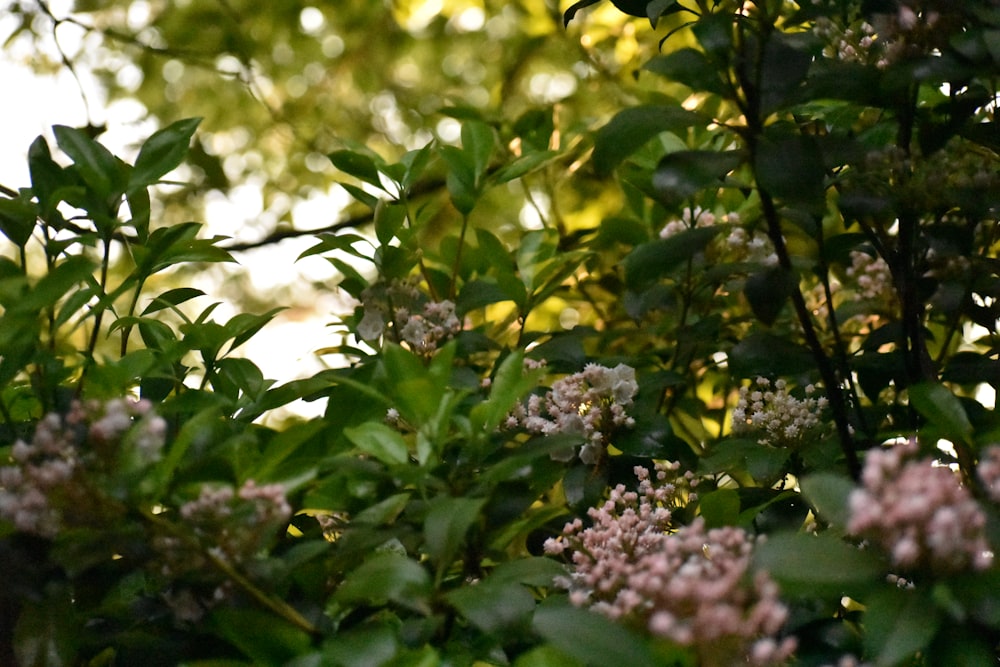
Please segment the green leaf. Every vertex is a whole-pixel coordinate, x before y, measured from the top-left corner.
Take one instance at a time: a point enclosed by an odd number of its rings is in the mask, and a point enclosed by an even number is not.
[[[154,298],[142,312],[143,316],[167,308],[173,307],[197,297],[206,295],[199,289],[188,287],[181,287],[168,290]]]
[[[477,181],[476,168],[469,154],[453,146],[442,146],[441,155],[447,163],[449,168],[446,177],[446,184],[452,203],[458,211],[464,215],[469,215],[474,208],[480,193]]]
[[[323,645],[323,665],[336,665],[340,667],[373,667],[381,665],[388,665],[397,654],[399,646],[395,631],[386,625],[367,625],[343,631],[336,632],[333,637]]]
[[[743,378],[754,378],[758,376],[782,375],[787,376],[809,371],[815,368],[812,356],[807,349],[779,336],[764,333],[752,334],[738,343],[729,353],[729,366],[734,377]]]
[[[477,522],[486,499],[439,497],[432,501],[424,522],[424,531],[425,549],[432,560],[436,562],[440,571],[448,566],[463,543],[470,528]]]
[[[791,137],[764,138],[759,142],[754,165],[759,186],[773,196],[811,212],[822,213],[825,208],[825,176],[822,154],[815,140],[811,137],[796,135]]]
[[[374,228],[379,242],[385,246],[394,238],[406,219],[407,210],[404,205],[384,200],[380,200],[374,210]]]
[[[698,504],[701,516],[705,518],[707,528],[713,528],[737,524],[739,520],[740,506],[741,505],[739,495],[735,489],[724,489],[715,490],[701,496]]]
[[[754,559],[756,567],[767,571],[781,585],[783,594],[794,597],[822,596],[860,594],[881,581],[884,575],[883,565],[874,554],[860,549],[826,533],[818,535],[795,533],[784,533],[770,536],[756,548]]]
[[[632,289],[643,288],[667,275],[683,262],[687,262],[695,254],[702,251],[719,232],[719,228],[701,227],[686,230],[665,239],[658,239],[639,245],[626,257],[624,264],[625,282]]]
[[[525,653],[521,654],[515,662],[513,667],[582,667],[583,663],[570,656],[564,652],[551,645],[543,645]]]
[[[202,118],[190,118],[177,121],[151,135],[144,143],[139,152],[129,179],[128,189],[141,188],[154,184],[162,177],[180,165],[189,149],[191,139]]]
[[[691,127],[702,127],[706,122],[700,115],[677,106],[657,105],[643,105],[625,109],[599,130],[595,139],[593,158],[594,167],[598,174],[603,175],[610,173],[617,165],[662,132],[671,132],[682,135]]]
[[[856,486],[849,478],[832,473],[825,473],[821,472],[807,476],[800,481],[800,486],[803,494],[808,501],[815,509],[821,519],[840,529],[845,529],[849,519],[848,498]]]
[[[137,243],[146,243],[149,235],[149,228],[151,212],[151,206],[149,193],[146,187],[136,187],[129,190],[125,195],[129,206],[130,218],[129,222],[136,230],[136,237]]]
[[[543,373],[541,369],[525,373],[523,366],[524,353],[516,352],[507,356],[496,371],[492,381],[489,398],[472,409],[470,416],[474,433],[492,433],[520,399],[536,386]]]
[[[594,612],[561,604],[544,604],[536,610],[533,621],[533,630],[560,650],[585,664],[594,666],[625,665],[632,667],[657,667],[659,662],[643,641],[624,627]]]
[[[390,601],[415,610],[429,612],[427,598],[431,591],[431,581],[425,569],[418,563],[404,555],[390,552],[382,552],[368,558],[361,566],[350,572],[335,594],[336,599],[346,603],[381,604]]]
[[[307,444],[312,442],[315,437],[324,431],[328,426],[322,419],[315,419],[305,422],[295,423],[281,431],[268,441],[261,457],[252,472],[248,474],[249,478],[261,483],[276,481],[272,476],[275,471],[280,469],[281,464],[291,458]],[[308,460],[303,465],[314,465],[314,461]]]
[[[716,189],[722,186],[725,176],[741,165],[745,158],[741,151],[721,151],[685,150],[668,154],[662,158],[652,175],[652,185],[657,194],[668,204],[678,204],[705,189]]]
[[[526,625],[536,605],[535,597],[521,584],[502,584],[492,583],[489,579],[481,583],[462,587],[447,594],[446,599],[474,625],[486,633],[497,633],[505,630],[513,632]]]
[[[240,313],[231,318],[224,326],[226,334],[234,340],[229,348],[230,352],[246,342],[269,322],[279,312],[285,307],[277,307],[265,313],[257,315],[249,313]]]
[[[52,159],[49,147],[43,136],[39,136],[31,144],[28,154],[28,162],[32,185],[32,192],[38,199],[41,217],[48,218],[55,210],[58,200],[55,195],[60,189],[77,184],[75,179]]]
[[[22,247],[26,245],[35,228],[36,218],[39,214],[38,207],[32,202],[22,196],[15,199],[0,198],[0,231],[17,246]]]
[[[786,303],[798,286],[794,274],[790,271],[780,267],[775,267],[757,272],[748,277],[744,286],[744,293],[755,315],[763,324],[770,326],[774,323]]]
[[[363,424],[345,429],[344,434],[358,449],[389,465],[401,465],[409,462],[409,453],[407,445],[401,434],[388,426],[377,422],[365,422]]]
[[[58,145],[73,161],[83,179],[101,199],[107,199],[114,193],[123,194],[126,181],[125,174],[126,166],[106,148],[94,140],[84,130],[57,125],[52,128]]]
[[[885,588],[866,601],[866,610],[863,618],[866,631],[864,637],[866,649],[878,658],[877,665],[898,665],[929,645],[941,623],[940,613],[931,600],[922,591]]]
[[[728,93],[727,86],[722,79],[720,67],[708,59],[704,53],[692,48],[683,48],[669,54],[655,57],[648,62],[643,68],[667,79],[684,85],[695,91],[702,91],[720,94]]]
[[[65,296],[76,286],[91,279],[94,266],[91,260],[81,255],[74,255],[59,263],[44,276],[38,282],[30,292],[15,303],[10,305],[10,309],[16,312],[36,312],[54,305]]]
[[[555,151],[539,151],[525,154],[502,166],[492,175],[491,182],[501,184],[520,178],[535,171],[554,160],[560,154]]]
[[[914,385],[908,388],[908,394],[910,403],[930,424],[939,429],[949,439],[959,442],[970,443],[973,435],[973,428],[965,411],[959,399],[943,384],[927,382]]]
[[[250,608],[221,607],[211,612],[206,624],[214,633],[225,639],[258,664],[277,665],[282,664],[309,649],[311,641],[307,633],[272,614]]]
[[[376,163],[371,157],[362,153],[348,150],[339,150],[327,155],[336,168],[343,172],[380,189],[384,190]]]
[[[477,189],[481,187],[483,177],[488,170],[495,145],[495,137],[492,128],[484,122],[471,120],[463,123],[461,130],[462,150],[468,154],[473,171],[473,178],[472,182]]]

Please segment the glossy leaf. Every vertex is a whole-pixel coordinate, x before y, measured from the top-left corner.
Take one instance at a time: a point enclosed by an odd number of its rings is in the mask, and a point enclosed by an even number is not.
[[[180,165],[189,150],[190,142],[202,118],[190,118],[177,121],[153,134],[143,143],[129,177],[128,189],[142,188],[155,183],[165,175]]]

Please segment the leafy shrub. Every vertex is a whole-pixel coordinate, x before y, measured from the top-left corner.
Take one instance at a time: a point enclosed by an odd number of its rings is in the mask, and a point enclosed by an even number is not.
[[[322,234],[303,256],[323,256],[343,275],[338,288],[358,303],[340,318],[342,365],[278,386],[237,352],[278,310],[213,321],[216,304],[193,308],[206,295],[188,286],[161,290],[161,277],[179,265],[231,261],[219,238],[199,239],[197,223],[154,226],[149,190],[181,162],[199,121],[181,120],[149,137],[131,165],[79,129],[56,127],[61,163],[41,137],[30,149],[31,186],[0,200],[0,229],[12,246],[0,263],[0,562],[10,584],[0,591],[8,659],[22,665],[117,664],[678,664],[854,664],[855,656],[882,665],[993,664],[999,646],[996,416],[982,389],[997,386],[997,219],[995,94],[997,13],[992,3],[694,2],[614,3],[668,31],[661,54],[642,66],[642,103],[624,109],[593,135],[592,173],[621,185],[622,209],[593,229],[556,222],[516,233],[476,214],[483,198],[514,181],[563,168],[550,113],[531,113],[511,124],[465,117],[458,145],[432,142],[392,163],[361,147],[330,154],[349,191],[372,210],[372,229]],[[275,428],[260,423],[266,413],[301,398],[326,401],[324,416]],[[415,193],[439,178],[453,214],[446,226]]]

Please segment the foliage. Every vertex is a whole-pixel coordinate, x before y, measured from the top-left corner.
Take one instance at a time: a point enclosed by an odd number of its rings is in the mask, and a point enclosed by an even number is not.
[[[409,664],[583,665],[855,664],[853,656],[877,665],[993,664],[1000,644],[995,550],[1000,542],[1000,427],[986,389],[996,390],[997,211],[994,40],[1000,19],[992,2],[654,2],[612,3],[664,34],[659,53],[643,63],[632,96],[597,132],[559,124],[555,108],[450,111],[462,126],[456,141],[430,140],[394,154],[349,142],[326,155],[371,222],[320,233],[301,257],[324,257],[339,274],[337,289],[357,305],[336,323],[342,340],[323,351],[332,368],[279,386],[238,353],[280,310],[217,319],[202,290],[168,283],[180,268],[232,261],[221,237],[200,238],[198,223],[154,220],[163,179],[182,165],[200,121],[177,120],[147,139],[132,159],[115,155],[85,130],[59,126],[29,150],[31,185],[0,198],[0,228],[11,251],[0,262],[0,563],[12,584],[0,591],[4,662],[23,665],[180,664],[348,665]],[[596,222],[557,214],[586,188],[554,195],[537,229],[500,221],[493,203],[521,185],[554,177],[618,189],[613,211]],[[297,399],[326,402],[323,416],[273,427],[260,418]],[[596,1],[570,6],[564,19],[582,21]]]

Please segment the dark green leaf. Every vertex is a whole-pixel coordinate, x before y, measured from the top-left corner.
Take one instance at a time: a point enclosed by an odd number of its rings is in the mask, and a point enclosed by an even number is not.
[[[474,176],[472,182],[477,189],[481,186],[482,179],[489,167],[494,148],[495,139],[493,129],[482,121],[468,121],[463,123],[461,131],[462,149],[469,157],[469,163],[472,167]]]
[[[126,176],[125,178],[126,166],[106,148],[94,140],[84,130],[58,125],[52,127],[59,147],[71,158],[85,182],[90,186],[101,199],[105,199],[116,193],[121,194],[125,191]]]
[[[872,552],[864,551],[829,534],[814,535],[798,533],[785,533],[769,536],[767,540],[757,547],[754,560],[757,567],[767,571],[781,585],[783,594],[794,597],[822,596],[859,594],[882,580],[884,573],[882,564]]]
[[[494,633],[504,630],[515,630],[527,623],[536,606],[535,597],[523,586],[517,583],[502,585],[488,581],[460,588],[448,594],[447,599],[455,608],[473,624],[486,633]]]
[[[322,665],[336,665],[340,667],[372,667],[391,664],[399,649],[396,633],[387,625],[367,625],[338,632],[324,644]]]
[[[172,307],[206,294],[199,289],[188,287],[182,287],[169,290],[161,294],[152,300],[146,308],[142,311],[142,315],[146,315],[163,309]]]
[[[394,238],[406,219],[406,207],[401,204],[380,200],[375,208],[374,217],[374,225],[377,238],[384,248]]]
[[[153,184],[180,164],[189,150],[191,139],[202,118],[191,118],[177,121],[151,135],[143,145],[140,150],[130,175],[128,189],[144,188]]]
[[[374,160],[370,157],[362,153],[348,150],[339,150],[327,155],[334,166],[341,171],[380,189],[384,189],[380,178],[379,171]]]
[[[720,68],[709,60],[704,53],[692,48],[682,48],[670,54],[654,57],[643,68],[667,79],[684,85],[695,91],[701,91],[720,94],[724,94],[728,92],[727,86],[722,78]]]
[[[668,204],[677,204],[705,189],[717,189],[722,186],[726,176],[743,162],[744,156],[740,151],[713,151],[691,150],[671,153],[663,157],[652,174],[652,185],[657,194]]]
[[[825,209],[825,195],[824,174],[822,155],[817,144],[812,138],[803,136],[795,136],[787,138],[765,139],[759,143],[755,161],[756,176],[759,186],[773,196],[809,211],[820,213]]]
[[[620,112],[609,122],[599,130],[595,139],[593,162],[595,170],[600,174],[607,174],[626,158],[662,132],[672,132],[679,135],[685,134],[690,127],[699,127],[705,125],[705,120],[699,115],[677,106],[659,105],[644,105],[625,109]]]
[[[491,181],[497,184],[502,184],[519,178],[535,171],[550,162],[560,154],[555,151],[539,151],[525,154],[516,158],[498,169],[492,176]]]
[[[561,604],[547,604],[539,607],[534,616],[533,629],[546,640],[564,652],[586,664],[602,667],[610,665],[627,665],[631,667],[655,667],[660,664],[645,643],[624,627],[594,612]]]
[[[707,527],[712,528],[738,524],[741,503],[738,493],[733,489],[719,489],[700,496],[699,501],[700,516],[704,517]]]
[[[0,231],[17,246],[21,247],[26,245],[35,227],[38,208],[34,203],[22,196],[15,199],[0,198]]]
[[[462,545],[469,530],[478,520],[482,508],[486,499],[439,497],[432,502],[424,522],[425,549],[432,560],[436,562],[439,568],[446,567]]]
[[[212,612],[208,619],[207,626],[218,635],[224,638],[257,664],[266,664],[275,665],[282,664],[307,650],[311,643],[309,635],[302,630],[288,623],[275,615],[249,608],[220,607]]]
[[[744,293],[756,317],[764,324],[770,326],[775,322],[785,304],[798,286],[794,275],[791,271],[778,267],[753,273],[746,281],[744,287]]]
[[[925,593],[917,590],[903,590],[884,588],[876,595],[865,601],[866,607],[864,616],[866,649],[873,655],[878,656],[878,665],[898,665],[929,645],[941,622],[940,613]]]
[[[350,572],[335,594],[338,600],[349,603],[378,604],[391,601],[413,609],[428,611],[427,598],[431,590],[431,580],[422,566],[404,555],[390,552],[382,552],[368,558],[361,566]]]
[[[769,334],[752,334],[738,343],[729,353],[729,366],[734,377],[743,378],[755,378],[759,376],[788,376],[813,370],[814,364],[812,356],[807,349],[792,342],[785,338]]]
[[[973,428],[965,411],[959,399],[946,387],[942,384],[936,383],[922,383],[909,387],[908,392],[910,403],[930,424],[940,429],[945,436],[958,442],[970,442],[973,434]]]
[[[683,262],[690,260],[692,256],[701,251],[719,232],[719,228],[701,227],[683,231],[665,239],[659,239],[637,246],[626,258],[624,264],[625,280],[631,289],[643,288],[667,275]]]
[[[815,509],[819,518],[842,530],[846,528],[849,517],[848,497],[856,485],[848,478],[837,474],[820,472],[803,478],[800,482],[803,495]]]

